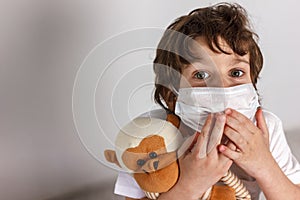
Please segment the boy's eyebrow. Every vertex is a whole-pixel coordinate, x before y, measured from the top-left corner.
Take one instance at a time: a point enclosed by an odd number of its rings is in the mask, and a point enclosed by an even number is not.
[[[230,65],[230,66],[235,65],[241,62],[248,64],[250,64],[248,60],[239,58],[237,58],[233,59],[233,60]]]

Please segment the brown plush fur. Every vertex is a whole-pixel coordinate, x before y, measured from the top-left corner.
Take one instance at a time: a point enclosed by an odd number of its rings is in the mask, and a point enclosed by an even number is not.
[[[135,171],[134,176],[135,179],[142,189],[149,192],[157,192],[159,193],[168,191],[177,181],[179,171],[178,166],[176,159],[176,152],[166,152],[166,149],[164,139],[160,136],[154,135],[149,137],[144,138],[137,147],[132,148],[128,148],[124,153],[122,157],[124,164],[129,168]],[[142,159],[146,161],[144,165],[140,167],[135,164],[138,159]],[[151,152],[157,152],[157,158],[150,159],[148,154]],[[158,167],[156,170],[153,166],[153,162],[158,162]]]
[[[231,187],[224,185],[214,185],[212,189],[210,199],[208,200],[236,200],[235,194],[235,190]]]
[[[137,182],[140,186],[142,188],[146,191],[151,192],[157,192],[159,193],[166,192],[177,182],[178,174],[178,166],[176,162],[173,162],[172,164],[164,168],[149,174],[141,173],[134,173],[134,177]]]

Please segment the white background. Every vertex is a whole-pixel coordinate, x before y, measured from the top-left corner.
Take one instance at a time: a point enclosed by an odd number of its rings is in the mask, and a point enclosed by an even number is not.
[[[187,13],[197,7],[210,5],[218,1],[149,0],[103,1],[69,0],[51,1],[41,0],[14,1],[0,0],[0,98],[0,199],[27,200],[44,199],[75,190],[83,186],[105,182],[112,182],[116,172],[102,165],[89,154],[81,143],[77,134],[73,120],[72,109],[72,91],[77,71],[84,59],[95,46],[113,36],[134,29],[148,27],[166,28],[175,18]],[[300,128],[298,113],[300,109],[299,99],[300,73],[299,59],[300,34],[299,21],[300,17],[299,4],[296,0],[274,1],[247,0],[249,1],[237,1],[247,9],[256,31],[260,37],[259,41],[265,60],[263,72],[259,84],[259,90],[262,96],[263,106],[271,110],[281,118],[287,131],[292,131]],[[136,100],[129,107],[128,115],[138,114],[153,107],[150,93],[152,89],[146,86],[145,90],[138,90],[135,96]],[[153,54],[148,52],[138,59],[147,63],[153,59]],[[96,100],[108,98],[100,94],[107,92],[98,89]],[[153,75],[150,71],[139,76],[148,80]],[[117,84],[108,78],[104,84],[111,85]],[[101,115],[101,105],[98,105],[98,110]],[[132,55],[127,58],[134,59]]]

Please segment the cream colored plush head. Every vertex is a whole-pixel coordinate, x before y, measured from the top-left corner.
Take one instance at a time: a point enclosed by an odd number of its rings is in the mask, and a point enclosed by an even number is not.
[[[171,123],[165,120],[155,118],[145,117],[138,117],[130,122],[121,129],[117,136],[115,143],[115,158],[113,159],[108,159],[109,156],[106,155],[107,160],[111,162],[113,161],[123,169],[129,172],[134,172],[133,170],[128,168],[124,163],[122,158],[123,154],[127,149],[132,148],[138,147],[142,140],[146,138],[154,135],[161,136],[164,140],[165,145],[167,152],[173,152],[177,150],[183,142],[183,138],[181,134],[177,128]],[[116,158],[118,163],[117,164],[115,160]]]

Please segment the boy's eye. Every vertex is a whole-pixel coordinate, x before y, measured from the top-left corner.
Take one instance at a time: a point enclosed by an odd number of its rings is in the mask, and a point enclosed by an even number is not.
[[[207,72],[203,71],[197,71],[199,72],[195,73],[194,77],[198,79],[202,79],[201,80],[208,78],[210,76]]]
[[[243,76],[244,72],[241,70],[232,70],[230,73],[231,76],[234,77],[239,77]]]

